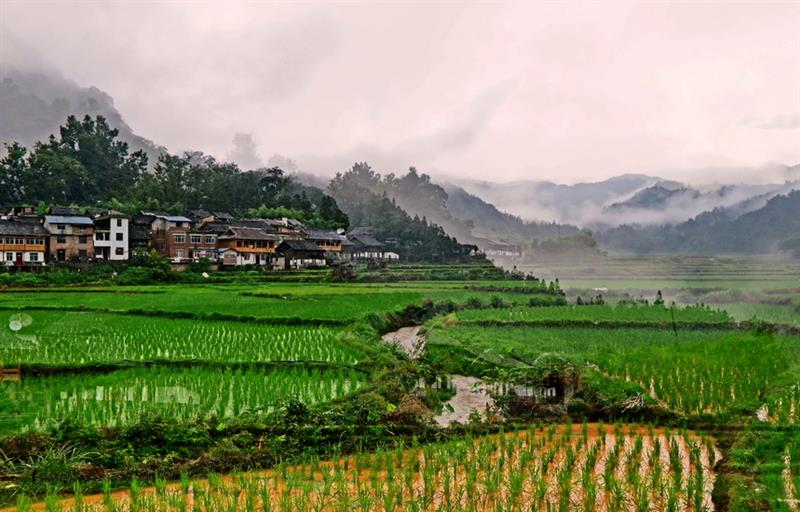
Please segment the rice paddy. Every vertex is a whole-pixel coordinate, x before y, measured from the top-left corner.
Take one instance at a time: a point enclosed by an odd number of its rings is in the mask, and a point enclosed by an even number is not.
[[[456,439],[445,443],[406,448],[402,447],[325,461],[316,460],[296,466],[280,466],[269,472],[241,474],[223,478],[217,475],[198,481],[185,480],[172,486],[162,482],[148,490],[132,484],[130,492],[87,497],[80,496],[63,503],[51,498],[48,510],[81,511],[209,510],[254,511],[362,511],[366,512],[489,511],[519,512],[533,510],[576,511],[699,511],[712,509],[711,495],[715,479],[713,468],[720,455],[712,439],[684,431],[619,425],[550,425],[502,435]],[[29,510],[24,502],[17,510]]]
[[[310,405],[342,398],[367,385],[365,375],[350,369],[336,369],[289,367],[256,368],[192,367],[156,366],[115,371],[104,374],[67,374],[24,379],[20,382],[0,382],[0,403],[6,404],[0,417],[0,434],[47,431],[66,420],[83,425],[102,427],[122,427],[139,421],[143,415],[157,415],[174,421],[187,422],[212,419],[228,420],[250,414],[270,414],[282,409],[288,399],[295,399]]]
[[[0,312],[0,360],[9,365],[83,366],[124,362],[195,361],[236,363],[282,361],[313,361],[351,364],[359,360],[359,352],[339,341],[337,328],[283,325],[267,325],[241,322],[203,321],[188,319],[148,318],[117,314],[44,311],[30,311],[23,313],[6,312]]]

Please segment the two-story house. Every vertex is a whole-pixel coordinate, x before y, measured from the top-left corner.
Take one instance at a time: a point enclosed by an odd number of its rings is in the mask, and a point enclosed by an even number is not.
[[[94,224],[92,219],[85,215],[45,215],[43,225],[44,229],[48,232],[49,242],[49,260],[56,262],[79,261],[89,261],[94,256]]]
[[[26,266],[45,266],[46,242],[49,235],[36,218],[30,219],[11,218],[0,220],[0,265],[21,267]]]
[[[229,227],[225,233],[218,237],[218,242],[221,264],[226,265],[269,265],[275,257],[277,236],[266,233],[263,229],[248,227]]]

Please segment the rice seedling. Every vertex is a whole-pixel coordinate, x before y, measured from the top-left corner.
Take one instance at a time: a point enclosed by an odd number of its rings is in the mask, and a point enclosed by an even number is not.
[[[466,436],[443,443],[413,448],[401,447],[294,466],[283,465],[270,471],[230,476],[211,475],[205,480],[158,485],[146,490],[133,481],[130,492],[117,498],[113,506],[119,511],[181,510],[181,502],[205,510],[292,512],[310,511],[368,511],[372,512],[425,511],[489,511],[520,512],[530,510],[626,510],[708,510],[714,477],[712,467],[718,456],[714,447],[690,432],[677,433],[628,425],[616,427],[592,425],[566,425],[477,438]],[[657,492],[653,472],[643,471],[656,458],[661,461],[661,474],[670,476],[664,483],[664,493]],[[84,496],[82,510],[112,510],[102,497]],[[74,499],[57,503],[65,510],[78,510]],[[612,458],[623,464],[606,473],[605,467],[614,466]],[[677,458],[671,460],[668,451],[673,450]]]
[[[0,432],[40,431],[53,427],[65,419],[91,426],[122,426],[136,421],[144,414],[157,414],[176,421],[184,422],[213,417],[232,418],[250,414],[269,414],[279,409],[288,398],[295,398],[306,404],[325,402],[346,396],[365,386],[365,377],[360,373],[346,368],[332,369],[292,367],[254,368],[247,367],[238,369],[206,367],[175,368],[155,366],[116,371],[108,374],[62,375],[23,379],[19,382],[0,382],[0,397],[4,396],[14,409],[0,416]]]

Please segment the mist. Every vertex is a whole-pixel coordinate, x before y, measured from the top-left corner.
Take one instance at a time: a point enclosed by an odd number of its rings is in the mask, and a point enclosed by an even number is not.
[[[574,184],[634,172],[687,182],[764,182],[759,170],[771,163],[792,165],[800,161],[800,64],[795,47],[800,4],[518,4],[439,3],[429,4],[226,3],[224,7],[210,3],[32,3],[13,0],[0,3],[0,72],[40,72],[107,95],[132,132],[172,151],[197,150],[250,167],[278,153],[295,161],[299,171],[329,177],[362,160],[385,172],[398,172],[413,165],[439,179],[448,176],[499,181],[532,180]],[[232,150],[235,134],[247,134],[259,158]]]

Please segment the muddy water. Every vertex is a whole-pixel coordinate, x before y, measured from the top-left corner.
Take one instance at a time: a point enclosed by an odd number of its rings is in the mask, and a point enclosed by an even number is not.
[[[483,415],[487,409],[494,407],[494,401],[489,394],[488,386],[482,381],[474,377],[451,375],[451,384],[455,391],[455,395],[448,401],[442,412],[434,418],[438,425],[445,427],[454,422],[463,424],[468,423],[470,414],[475,411]]]
[[[396,345],[408,355],[412,359],[418,359],[424,349],[425,342],[425,338],[419,334],[421,326],[412,326],[410,327],[404,327],[392,332],[386,334],[381,338],[387,342]]]

